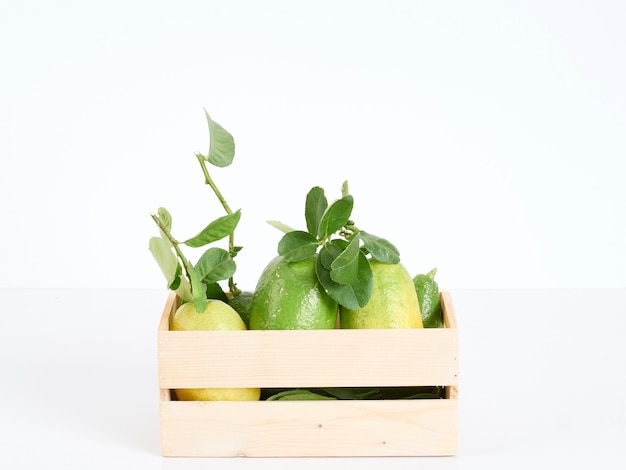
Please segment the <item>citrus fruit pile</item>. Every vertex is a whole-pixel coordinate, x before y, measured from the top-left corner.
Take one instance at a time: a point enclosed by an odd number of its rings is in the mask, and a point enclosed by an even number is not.
[[[182,241],[173,236],[171,215],[163,206],[151,215],[159,230],[159,235],[150,239],[149,248],[167,280],[167,287],[179,296],[182,303],[173,316],[171,328],[178,331],[219,330],[268,330],[367,329],[444,327],[438,286],[434,279],[436,269],[413,277],[400,260],[399,250],[391,242],[359,228],[351,218],[354,201],[346,182],[342,185],[341,196],[329,204],[324,190],[316,185],[306,194],[304,214],[306,229],[298,230],[275,220],[267,221],[283,233],[274,255],[263,270],[253,291],[241,291],[233,279],[237,267],[235,259],[243,247],[236,245],[234,235],[241,216],[241,210],[232,211],[210,175],[206,163],[219,167],[229,166],[233,161],[235,149],[234,138],[205,112],[209,130],[210,148],[207,154],[196,153],[204,178],[224,208],[225,214],[211,221],[195,235]],[[178,400],[277,400],[423,398],[441,397],[442,387],[401,387],[385,389],[342,388],[279,390],[241,389],[187,389],[175,391]],[[204,248],[204,252],[192,263],[182,248]],[[214,246],[227,238],[227,248]]]

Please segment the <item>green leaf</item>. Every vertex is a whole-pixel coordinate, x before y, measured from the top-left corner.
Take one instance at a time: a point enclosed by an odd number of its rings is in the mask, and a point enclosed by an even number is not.
[[[305,389],[294,389],[292,390],[287,390],[279,392],[267,398],[266,401],[274,401],[297,400],[336,400],[336,398],[322,395]]]
[[[204,158],[217,167],[225,167],[230,165],[234,159],[235,151],[234,137],[219,124],[211,119],[211,118],[205,109],[205,113],[208,125],[210,137],[210,147],[208,156]]]
[[[445,396],[445,387],[419,387],[415,389],[415,393],[401,397],[401,399],[443,399]]]
[[[318,238],[322,239],[326,238],[340,229],[349,221],[353,206],[353,200],[352,196],[348,195],[337,200],[327,208],[321,218],[317,233]]]
[[[243,248],[243,246],[233,246],[232,249],[232,257],[235,257]]]
[[[213,247],[205,251],[196,263],[195,268],[197,274],[201,282],[208,284],[227,279],[231,277],[236,272],[236,264],[227,251],[221,248]]]
[[[377,388],[342,387],[333,387],[329,388],[314,389],[326,395],[330,395],[342,400],[361,400],[373,398],[381,392]]]
[[[215,299],[220,300],[224,302],[228,302],[228,298],[219,284],[216,282],[214,283],[205,283],[206,289],[206,294],[208,299]]]
[[[335,260],[342,250],[329,244],[321,249],[318,255],[316,265],[316,274],[320,283],[329,296],[335,300],[341,305],[350,309],[355,309],[365,306],[369,300],[371,296],[373,285],[373,277],[370,265],[365,255],[359,249],[358,268],[357,278],[351,284],[340,284],[331,279],[330,270],[324,266],[331,264]]]
[[[312,235],[307,232],[301,231],[291,231],[293,232],[286,233],[279,242],[278,247],[278,254],[290,261],[297,261],[305,259],[315,254],[319,245],[317,239]]]
[[[186,277],[182,276],[180,278],[180,285],[175,291],[178,296],[185,302],[193,302],[193,293],[192,295],[190,284]]]
[[[167,285],[170,286],[175,280],[177,276],[177,270],[179,265],[177,257],[172,251],[170,243],[161,237],[152,237],[149,241],[149,249],[165,277],[167,281]]]
[[[364,248],[371,254],[374,259],[381,262],[391,264],[396,264],[400,262],[400,257],[398,249],[391,243],[385,239],[376,236],[363,231],[360,232]]]
[[[318,234],[318,230],[321,219],[328,206],[328,203],[322,188],[316,186],[311,189],[307,195],[305,206],[305,218],[308,232],[314,236]]]
[[[347,241],[336,239],[330,243],[326,245],[320,250],[317,261],[329,272],[332,268],[332,264],[336,258],[340,255],[347,245]]]
[[[180,287],[181,281],[181,277],[179,276],[177,276],[174,280],[168,287],[168,289],[175,291]]]
[[[288,233],[297,230],[279,221],[273,220],[268,220],[267,223],[275,228],[276,228],[284,233]]]
[[[194,308],[198,313],[203,313],[208,305],[206,294],[205,285],[201,281],[198,275],[193,266],[190,263],[187,269],[190,277],[193,298]]]
[[[187,246],[194,247],[200,247],[229,236],[235,229],[240,219],[241,215],[240,209],[235,212],[221,217],[212,222],[197,235],[184,242]]]
[[[168,287],[171,290],[175,291],[179,288],[181,284],[182,272],[182,266],[178,263],[174,279],[170,284]]]
[[[344,251],[348,244],[347,240],[339,239],[335,239],[323,247],[321,251],[318,259],[326,270],[331,271],[332,269],[332,264],[337,257]]]
[[[342,197],[349,195],[349,192],[348,181],[344,181],[342,185],[341,191],[342,193]]]
[[[172,222],[171,214],[164,208],[160,207],[157,212],[158,217],[162,223],[167,229],[167,230],[171,232]]]
[[[331,264],[330,275],[331,279],[337,283],[342,284],[351,284],[356,278],[358,274],[359,262],[358,262],[360,250],[360,238],[358,232],[356,235],[339,255],[335,258]]]

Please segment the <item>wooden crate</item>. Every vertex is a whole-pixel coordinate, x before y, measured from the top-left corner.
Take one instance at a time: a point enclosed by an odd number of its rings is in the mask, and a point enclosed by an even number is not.
[[[158,363],[160,398],[161,443],[163,456],[217,457],[234,456],[285,457],[294,456],[432,456],[455,455],[457,450],[458,380],[458,330],[450,293],[444,290],[440,295],[444,312],[445,329],[270,331],[211,331],[191,332],[169,331],[169,322],[180,301],[173,293],[168,297],[158,329]],[[386,387],[391,386],[446,386],[446,399],[219,402],[186,402],[173,399],[171,389],[210,387],[310,388],[323,387]]]

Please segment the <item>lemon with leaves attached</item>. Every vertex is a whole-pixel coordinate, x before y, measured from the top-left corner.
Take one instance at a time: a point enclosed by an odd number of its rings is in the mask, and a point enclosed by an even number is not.
[[[338,303],[334,300],[321,288],[315,271],[316,257],[314,256],[298,261],[289,261],[282,256],[277,256],[266,267],[259,278],[252,300],[250,311],[250,329],[263,330],[325,329],[335,328],[338,310]]]
[[[172,319],[171,330],[178,331],[246,330],[245,324],[236,311],[226,303],[219,300],[209,299],[206,309],[202,312],[196,312],[192,302],[185,303],[178,308]],[[177,398],[184,401],[255,401],[260,399],[260,388],[194,388],[192,389],[179,389],[175,391]]]
[[[341,307],[340,312],[340,322],[341,328],[355,329],[396,328],[422,328],[423,324],[418,299],[412,279],[409,273],[401,263],[391,264],[370,260],[370,264],[373,277],[373,287],[371,296],[367,304],[363,307],[352,309]]]

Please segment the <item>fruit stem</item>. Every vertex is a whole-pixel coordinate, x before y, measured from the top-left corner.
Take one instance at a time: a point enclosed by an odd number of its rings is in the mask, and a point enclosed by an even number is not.
[[[225,199],[211,177],[206,166],[204,156],[200,153],[196,151],[195,155],[202,169],[205,179],[205,184],[209,185],[220,202],[228,215],[231,215],[233,212]],[[236,255],[234,241],[234,230],[229,236],[229,240],[228,243],[229,253],[232,259]],[[232,295],[238,295],[241,291],[237,287],[232,275],[228,281],[229,289]]]

